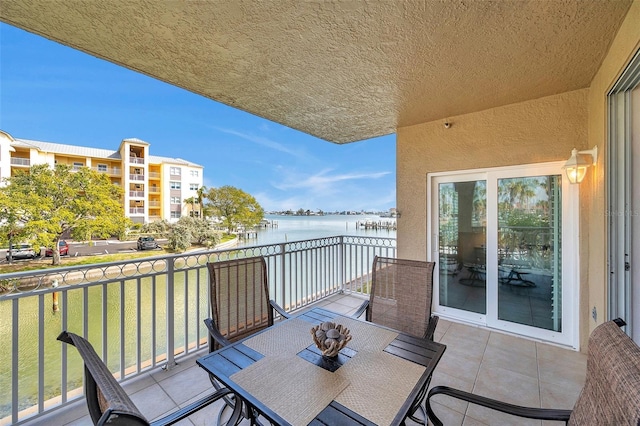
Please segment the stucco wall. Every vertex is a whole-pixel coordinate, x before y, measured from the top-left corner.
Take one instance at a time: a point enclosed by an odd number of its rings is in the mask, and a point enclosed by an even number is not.
[[[588,101],[589,110],[588,131],[589,147],[598,145],[599,157],[594,177],[587,186],[581,187],[581,198],[584,192],[582,207],[587,214],[581,218],[581,226],[586,228],[589,251],[587,256],[588,274],[588,291],[583,295],[588,306],[588,310],[595,306],[599,315],[596,322],[588,316],[589,320],[581,323],[581,336],[588,336],[595,327],[607,319],[607,240],[606,235],[607,219],[605,214],[606,208],[606,167],[608,155],[606,144],[607,136],[607,94],[640,46],[640,1],[636,0],[631,7],[598,72],[591,83]]]
[[[451,128],[445,128],[443,120],[397,129],[397,206],[401,214],[398,224],[398,257],[420,259],[427,259],[426,244],[426,179],[427,173],[565,160],[569,157],[572,148],[587,149],[597,145],[600,153],[596,167],[590,169],[585,180],[580,186],[580,274],[580,346],[584,349],[590,333],[596,325],[606,320],[606,200],[605,170],[606,158],[606,95],[635,52],[640,48],[640,0],[635,0],[607,55],[589,88],[470,114],[450,118]],[[597,322],[591,319],[591,307],[596,307],[598,314]]]
[[[569,158],[572,148],[584,149],[587,143],[587,108],[588,88],[545,98],[451,118],[449,128],[445,128],[443,120],[397,129],[397,206],[401,214],[398,224],[398,256],[403,258],[427,259],[426,246],[426,178],[428,173],[565,160]]]

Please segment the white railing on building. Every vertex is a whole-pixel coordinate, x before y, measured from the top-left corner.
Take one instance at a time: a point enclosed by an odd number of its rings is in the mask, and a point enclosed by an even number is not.
[[[148,172],[149,178],[158,179],[160,178],[160,173],[158,172]]]
[[[98,172],[116,176],[120,176],[121,174],[121,168],[115,167],[110,167],[112,168],[106,167],[91,167],[91,170],[97,171]]]
[[[144,214],[145,209],[142,207],[137,207],[135,208],[130,208],[129,211],[130,214]]]
[[[30,166],[30,159],[28,158],[12,157],[10,160],[11,165],[24,166]]]
[[[129,193],[130,197],[143,198],[145,197],[145,192],[143,191],[130,191]]]
[[[144,181],[145,180],[145,176],[142,174],[130,174],[130,180],[140,181]]]
[[[128,380],[159,366],[171,368],[179,358],[207,347],[207,331],[202,322],[210,313],[206,263],[236,257],[264,256],[267,262],[270,296],[290,312],[340,292],[363,294],[367,292],[373,258],[376,254],[395,258],[395,239],[351,236],[337,236],[326,238],[223,250],[203,251],[118,262],[5,274],[0,274],[0,283],[5,291],[0,296],[0,337],[5,346],[0,364],[0,386],[3,390],[0,402],[0,423],[19,424],[82,398],[82,367],[75,352],[55,339],[62,330],[73,331],[88,338],[119,380]]]
[[[138,157],[130,157],[130,159],[129,163],[134,164],[144,164],[144,158]]]

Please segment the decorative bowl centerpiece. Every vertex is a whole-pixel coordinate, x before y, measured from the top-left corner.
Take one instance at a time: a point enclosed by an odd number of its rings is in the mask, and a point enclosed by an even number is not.
[[[323,322],[317,326],[312,327],[310,331],[315,344],[322,352],[323,356],[328,357],[336,357],[341,349],[345,347],[346,345],[352,338],[348,329],[342,325],[331,322]]]

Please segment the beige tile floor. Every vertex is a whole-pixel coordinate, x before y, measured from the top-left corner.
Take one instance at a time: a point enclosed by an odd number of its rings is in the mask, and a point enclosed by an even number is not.
[[[555,408],[572,408],[585,379],[586,355],[577,352],[476,327],[464,325],[440,319],[434,339],[447,345],[447,349],[433,376],[431,386],[446,385],[521,405]],[[185,405],[210,392],[212,388],[207,373],[194,363],[202,353],[180,361],[179,365],[170,371],[158,370],[126,383],[124,387],[145,416],[154,419]],[[542,425],[540,421],[515,418],[440,396],[434,399],[434,410],[441,418],[445,425]],[[25,424],[28,425],[92,425],[83,400],[71,406]],[[354,296],[339,295],[323,300],[320,304],[333,311],[348,314],[353,313],[363,300]],[[222,405],[219,401],[178,424],[183,426],[213,424]]]

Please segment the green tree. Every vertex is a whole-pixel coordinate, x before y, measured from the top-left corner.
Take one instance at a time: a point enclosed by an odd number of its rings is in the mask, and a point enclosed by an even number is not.
[[[8,247],[28,236],[25,227],[25,222],[26,218],[25,209],[12,193],[12,188],[8,186],[0,187],[0,242],[7,243]],[[9,251],[9,262],[13,262],[11,251]]]
[[[21,221],[27,234],[32,236],[31,240],[39,245],[53,248],[53,265],[60,265],[60,259],[58,243],[64,233],[69,232],[74,239],[88,239],[92,237],[104,238],[123,233],[130,221],[125,217],[121,203],[122,189],[112,183],[106,175],[83,167],[73,172],[69,166],[59,164],[52,168],[45,164],[32,166],[28,172],[19,173],[8,179],[8,185],[4,188],[24,209]]]
[[[264,210],[253,196],[237,188],[230,186],[223,186],[219,188],[210,188],[207,193],[208,206],[210,207],[212,212],[222,220],[229,233],[231,233],[240,226],[247,228],[255,227],[264,217]]]
[[[178,222],[172,225],[168,235],[168,242],[167,244],[170,249],[179,252],[183,252],[190,247],[191,243],[191,230],[188,224],[183,221],[182,222],[178,221]]]
[[[192,217],[194,216],[195,206],[196,202],[197,204],[197,198],[195,197],[189,197],[183,200],[185,204],[189,204],[191,207],[190,212],[190,216]]]
[[[196,196],[200,211],[200,217],[204,219],[206,219],[204,208],[204,201],[206,197],[207,192],[207,188],[205,186],[201,186],[197,191],[197,196]]]

